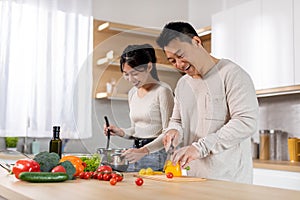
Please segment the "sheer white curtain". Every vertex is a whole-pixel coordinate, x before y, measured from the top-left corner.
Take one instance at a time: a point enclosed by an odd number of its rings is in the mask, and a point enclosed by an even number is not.
[[[86,138],[92,136],[91,124],[92,76],[92,58],[91,60],[93,25],[91,14],[92,10],[92,0],[0,0],[0,136],[52,137],[52,126],[57,125],[61,126],[61,138]]]

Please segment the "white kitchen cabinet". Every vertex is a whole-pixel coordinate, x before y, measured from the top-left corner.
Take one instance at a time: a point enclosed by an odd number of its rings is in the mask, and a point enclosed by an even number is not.
[[[235,29],[235,10],[236,9],[232,8],[225,11],[216,14],[212,16],[212,48],[211,46],[212,51],[212,55],[218,58],[223,58],[230,59],[234,61],[235,61]]]
[[[295,190],[299,190],[300,192],[300,173],[294,172],[285,171],[273,170],[266,169],[254,168],[253,171],[253,184],[256,185],[266,186],[280,188]]]
[[[253,80],[256,89],[264,89],[294,85],[294,73],[293,18],[293,0],[253,0],[213,15],[212,20],[212,55],[219,57],[228,57],[245,69],[250,75]]]
[[[289,86],[294,85],[294,74],[293,39],[293,0],[262,0],[262,33],[261,37],[262,41],[262,61],[261,65],[262,73],[262,84],[264,88],[271,88],[285,86]]]
[[[298,0],[294,0],[294,47],[295,51],[294,55],[295,71],[295,84],[298,85],[300,84],[300,1]]]
[[[256,89],[262,89],[261,82],[261,36],[261,0],[255,0],[234,7],[232,8],[216,14],[212,16],[212,55],[221,58],[228,58],[235,62],[248,72],[253,80]]]
[[[236,17],[235,24],[236,28],[235,31],[235,35],[236,45],[235,43],[236,53],[235,51],[237,63],[243,68],[244,68],[251,77],[254,83],[256,89],[262,89],[261,76],[261,70],[263,66],[261,62],[262,56],[261,45],[262,47],[261,28],[261,0],[256,0],[240,5],[235,8]]]

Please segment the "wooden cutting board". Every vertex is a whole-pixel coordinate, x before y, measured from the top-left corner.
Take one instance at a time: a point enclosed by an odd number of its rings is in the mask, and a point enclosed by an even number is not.
[[[169,178],[167,178],[165,174],[161,175],[144,175],[134,174],[135,177],[140,177],[144,179],[148,179],[160,181],[171,182],[195,182],[204,181],[207,179],[198,177],[185,176]]]

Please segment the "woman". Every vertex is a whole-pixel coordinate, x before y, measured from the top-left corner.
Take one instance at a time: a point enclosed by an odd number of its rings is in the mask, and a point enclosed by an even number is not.
[[[134,143],[133,148],[126,150],[123,154],[130,163],[128,171],[138,171],[142,168],[146,168],[150,167],[154,170],[162,170],[163,168],[166,157],[166,153],[163,148],[162,137],[162,130],[168,126],[168,122],[171,115],[174,103],[173,94],[169,86],[165,83],[159,81],[156,68],[156,57],[154,48],[148,44],[144,44],[142,45],[129,45],[122,53],[120,61],[120,68],[124,78],[130,82],[134,87],[128,92],[128,98],[130,113],[131,127],[126,129],[117,127],[113,125],[108,126],[104,125],[104,132],[107,136],[107,131],[109,128],[111,135],[115,135],[129,139],[133,139]]]

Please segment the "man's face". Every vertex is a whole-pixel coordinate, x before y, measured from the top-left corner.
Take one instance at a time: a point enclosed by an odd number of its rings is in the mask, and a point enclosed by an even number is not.
[[[197,54],[196,56],[197,51],[198,51],[196,46],[187,42],[183,42],[178,39],[173,39],[175,40],[170,41],[168,45],[164,47],[165,53],[165,54],[170,63],[179,70],[193,77],[195,76],[199,76],[199,73],[195,67],[192,63],[196,63],[197,59]]]

